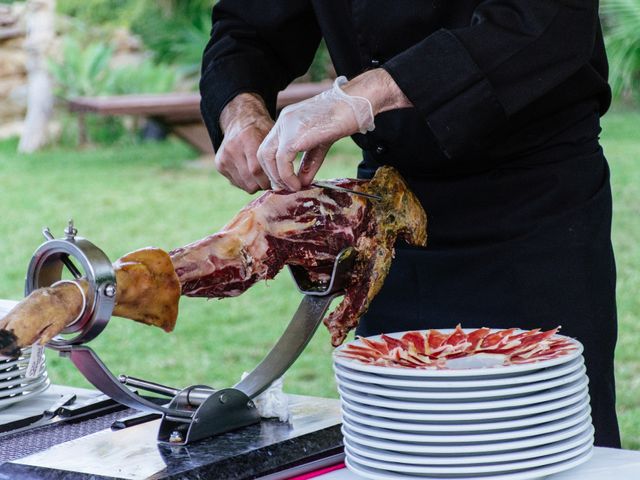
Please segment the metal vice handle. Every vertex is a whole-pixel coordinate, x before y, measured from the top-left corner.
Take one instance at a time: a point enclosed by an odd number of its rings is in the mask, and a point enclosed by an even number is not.
[[[282,376],[300,355],[313,336],[331,303],[337,296],[342,294],[348,277],[355,260],[355,251],[351,246],[341,251],[335,259],[329,282],[321,289],[310,288],[309,277],[297,267],[290,267],[291,272],[300,290],[305,294],[298,308],[283,334],[276,344],[258,366],[244,379],[233,387],[243,392],[250,398],[254,398],[268,388],[274,380]],[[301,288],[301,283],[305,283],[305,289]]]
[[[250,398],[254,398],[268,388],[274,380],[282,376],[300,355],[313,336],[332,301],[340,292],[322,296],[305,295],[285,331],[276,344],[259,365],[254,368],[249,375],[233,387],[243,392]]]

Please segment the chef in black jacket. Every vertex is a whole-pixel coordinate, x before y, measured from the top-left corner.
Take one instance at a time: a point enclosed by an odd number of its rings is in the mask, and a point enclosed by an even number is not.
[[[222,0],[214,7],[212,36],[204,55],[201,84],[202,112],[217,152],[217,168],[236,185],[250,192],[275,186],[296,190],[311,181],[331,143],[349,134],[364,152],[357,175],[370,178],[379,165],[390,164],[398,168],[423,203],[430,223],[427,249],[399,245],[390,275],[357,329],[360,335],[434,327],[513,327],[550,329],[562,324],[562,332],[584,343],[597,445],[618,447],[620,442],[616,416],[613,359],[616,336],[615,265],[610,239],[611,197],[608,166],[598,141],[599,119],[611,103],[606,60],[596,0],[358,0]],[[349,105],[331,96],[309,100],[280,117],[272,130],[277,93],[307,69],[323,36],[338,74],[351,80],[338,87],[358,102],[367,99],[375,116],[375,129],[365,134]],[[307,151],[299,172],[294,174],[293,159],[297,151]]]

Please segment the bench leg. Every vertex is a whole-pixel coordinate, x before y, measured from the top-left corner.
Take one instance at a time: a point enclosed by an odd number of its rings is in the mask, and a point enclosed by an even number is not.
[[[77,114],[78,124],[78,136],[79,146],[83,147],[87,145],[88,142],[85,113],[80,112]]]

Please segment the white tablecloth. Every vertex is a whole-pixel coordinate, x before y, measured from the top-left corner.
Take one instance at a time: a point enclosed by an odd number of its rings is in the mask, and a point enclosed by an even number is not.
[[[571,470],[558,474],[545,477],[545,480],[640,480],[640,451],[621,450],[596,447],[592,458],[586,463]],[[316,477],[317,480],[359,480],[363,478],[345,469],[338,470]]]

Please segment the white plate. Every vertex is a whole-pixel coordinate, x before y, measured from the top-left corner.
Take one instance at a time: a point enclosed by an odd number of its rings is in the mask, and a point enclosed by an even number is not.
[[[7,379],[14,378],[19,376],[23,376],[26,372],[27,367],[27,363],[23,364],[25,365],[15,367],[9,371],[3,371],[0,375],[0,381]]]
[[[582,365],[580,369],[566,376],[550,380],[532,383],[509,388],[488,389],[452,390],[447,388],[433,389],[418,389],[412,390],[400,389],[393,387],[377,386],[348,379],[336,371],[336,382],[360,393],[371,394],[386,397],[410,400],[414,399],[427,400],[452,399],[469,400],[487,398],[511,398],[525,396],[538,391],[547,390],[574,382],[586,375],[586,367]]]
[[[453,453],[464,454],[498,452],[536,447],[560,441],[577,435],[592,427],[590,419],[588,418],[582,423],[565,430],[523,439],[485,443],[469,444],[442,444],[426,443],[422,444],[401,442],[376,438],[356,433],[343,423],[342,430],[343,434],[351,443],[397,452],[406,452],[426,454],[449,454]]]
[[[572,459],[546,466],[531,469],[521,472],[508,473],[489,475],[474,476],[472,480],[525,480],[540,479],[549,475],[565,471],[587,462],[593,454],[593,449],[589,449],[588,451]],[[361,465],[347,458],[345,461],[347,468],[354,473],[363,477],[378,480],[407,480],[411,479],[428,480],[442,480],[442,477],[418,476],[390,472],[372,468]],[[451,478],[465,478],[452,476]]]
[[[478,377],[521,373],[567,363],[582,355],[583,347],[581,343],[569,337],[563,337],[574,343],[576,349],[562,356],[548,360],[537,361],[525,364],[481,368],[451,369],[420,369],[380,366],[363,363],[357,360],[341,356],[340,354],[349,344],[362,345],[361,340],[354,340],[335,349],[333,353],[334,362],[352,369],[364,372],[407,377],[435,378],[458,377]],[[396,338],[401,338],[406,332],[396,332],[387,335]],[[366,338],[376,341],[380,341],[381,335]],[[440,331],[444,333],[452,332],[454,329],[444,329]],[[462,329],[466,332],[476,329]]]
[[[37,377],[30,381],[23,380],[20,384],[4,389],[0,389],[0,399],[6,398],[26,392],[34,389],[47,380],[47,374],[45,370]]]
[[[338,390],[342,398],[351,399],[363,404],[398,410],[421,411],[469,411],[507,409],[525,405],[531,405],[569,396],[586,388],[588,384],[588,378],[584,375],[581,379],[564,386],[551,389],[547,391],[521,397],[502,399],[496,399],[480,401],[461,401],[449,400],[429,401],[401,400],[357,392],[350,388],[340,384],[338,386]]]
[[[472,422],[465,421],[459,422],[443,421],[433,421],[429,422],[393,420],[360,413],[350,408],[343,401],[342,410],[343,414],[354,419],[359,423],[373,427],[409,432],[462,432],[511,430],[533,425],[537,425],[565,418],[579,413],[589,405],[589,398],[585,396],[582,400],[572,405],[548,412],[502,421],[488,421],[484,420]]]
[[[348,459],[362,465],[372,468],[395,473],[414,474],[421,477],[425,475],[442,475],[459,477],[463,475],[490,475],[516,473],[549,465],[569,461],[593,449],[592,444],[586,444],[568,451],[544,457],[517,462],[508,462],[500,464],[487,465],[445,466],[412,466],[404,464],[396,464],[383,462],[360,456],[345,447],[345,452]]]
[[[350,398],[340,398],[350,409],[361,413],[387,419],[412,420],[425,422],[434,421],[453,421],[457,422],[499,419],[509,419],[518,418],[559,409],[576,403],[588,397],[588,389],[586,388],[574,394],[560,399],[522,407],[505,410],[500,409],[491,411],[463,412],[432,411],[430,412],[397,410],[373,406],[361,403]]]
[[[447,454],[416,454],[388,451],[354,443],[345,437],[344,444],[360,455],[381,461],[414,465],[426,465],[479,464],[504,462],[530,459],[563,452],[587,444],[593,444],[594,427],[591,428],[573,437],[546,445],[530,448],[507,452],[501,452],[483,455],[462,455],[458,452]]]
[[[428,434],[424,433],[406,432],[367,426],[357,423],[357,419],[344,415],[343,422],[351,431],[376,438],[385,439],[408,443],[437,443],[446,444],[498,442],[511,439],[532,437],[551,433],[567,429],[584,422],[590,418],[591,408],[587,407],[577,414],[561,420],[535,426],[491,433],[479,432],[465,434],[445,432],[441,433],[436,432]]]
[[[17,365],[21,366],[23,365],[27,365],[31,356],[31,350],[30,347],[27,351],[23,351],[18,359],[13,360],[11,359],[6,359],[0,362],[0,371],[5,371],[8,369]],[[44,358],[44,353],[43,356]]]
[[[578,369],[584,362],[584,357],[581,356],[568,363],[543,369],[539,371],[527,372],[518,375],[494,376],[489,378],[483,377],[476,379],[472,377],[450,378],[430,378],[424,379],[416,377],[407,377],[360,372],[345,366],[334,363],[334,370],[344,377],[350,380],[389,387],[420,388],[438,388],[461,389],[513,386],[515,385],[532,383],[564,376]]]
[[[36,384],[29,385],[32,389],[27,391],[23,391],[21,394],[8,398],[0,399],[0,409],[4,408],[8,406],[34,396],[44,391],[49,387],[50,383],[49,379],[45,377],[43,382]]]
[[[14,374],[10,379],[2,380],[0,382],[0,397],[4,394],[6,388],[21,384],[27,384],[32,383],[40,377],[41,375],[46,374],[46,368],[43,364],[38,372],[34,377],[28,378],[25,376],[26,370],[16,371],[19,374]]]

